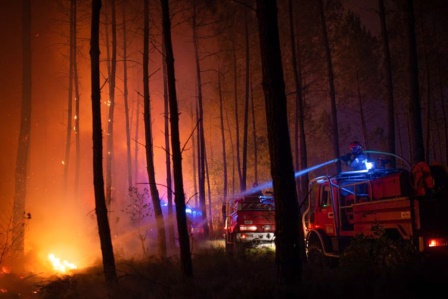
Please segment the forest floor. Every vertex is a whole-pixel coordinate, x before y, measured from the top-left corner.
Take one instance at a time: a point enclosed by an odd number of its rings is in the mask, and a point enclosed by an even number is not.
[[[194,278],[185,280],[181,275],[179,258],[173,257],[163,260],[151,257],[143,261],[131,260],[118,260],[116,266],[119,283],[113,294],[119,299],[140,298],[203,298],[217,299],[238,298],[307,298],[311,299],[324,298],[359,298],[372,299],[381,298],[432,299],[447,298],[446,291],[448,284],[448,258],[429,260],[420,258],[406,264],[382,265],[378,256],[372,261],[363,260],[358,256],[333,267],[315,267],[305,266],[301,280],[290,289],[279,288],[275,278],[275,252],[268,248],[249,250],[240,256],[228,256],[225,252],[222,242],[215,242],[206,246],[198,246],[192,253]],[[99,265],[93,268],[76,270],[67,275],[59,275],[45,278],[37,274],[20,275],[3,273],[0,277],[0,298],[22,298],[55,299],[72,298],[93,299],[108,298],[102,267]]]

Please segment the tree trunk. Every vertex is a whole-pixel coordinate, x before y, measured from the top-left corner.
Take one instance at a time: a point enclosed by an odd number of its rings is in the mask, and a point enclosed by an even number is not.
[[[169,108],[168,87],[167,76],[166,63],[163,58],[166,56],[165,46],[162,42],[163,52],[162,60],[163,72],[163,80],[164,102],[164,125],[165,133],[164,131],[165,143],[166,174],[167,195],[168,213],[168,247],[171,249],[175,248],[174,220],[173,207],[172,178],[170,158],[171,159],[169,136]]]
[[[75,97],[75,117],[74,121],[75,123],[74,127],[75,135],[75,177],[74,188],[75,192],[75,196],[79,201],[80,193],[80,189],[79,185],[80,173],[81,151],[80,138],[80,102],[79,81],[77,61],[77,1],[73,0],[73,7],[74,15],[73,20],[75,23],[73,26],[74,31],[73,32],[74,37],[73,38],[74,47],[73,60],[74,81]]]
[[[220,69],[218,71],[218,83],[219,105],[220,118],[221,140],[222,148],[223,170],[223,192],[222,203],[223,221],[225,221],[226,214],[225,213],[225,206],[227,197],[228,181],[227,167],[226,150],[226,143],[224,123],[223,106],[223,102],[222,89],[221,85],[222,75]]]
[[[108,206],[110,207],[112,200],[112,170],[113,152],[114,154],[113,145],[114,114],[115,102],[115,88],[116,66],[116,46],[117,42],[116,33],[116,9],[115,0],[105,0],[110,1],[111,5],[111,16],[112,22],[111,26],[112,30],[112,42],[111,40],[112,48],[112,56],[111,54],[108,70],[109,92],[109,113],[108,117],[107,126],[106,167],[106,201]],[[109,49],[109,46],[107,42],[107,49]],[[106,38],[108,35],[106,31]]]
[[[413,0],[407,0],[409,37],[409,80],[410,95],[409,99],[410,135],[414,137],[410,140],[412,152],[412,163],[417,163],[421,161],[425,161],[424,152],[423,132],[422,127],[421,116],[420,93],[419,89],[418,66],[417,50],[416,46],[415,25],[414,15]]]
[[[389,36],[387,26],[385,9],[384,4],[384,0],[379,0],[379,12],[381,28],[381,34],[383,46],[384,64],[383,68],[383,72],[385,76],[386,91],[387,97],[387,117],[388,131],[387,148],[390,153],[395,153],[396,149],[395,144],[395,124],[394,120],[395,116],[394,101],[393,89],[394,91],[392,72],[392,67],[390,54],[389,41]],[[395,166],[395,158],[391,157],[391,163],[390,165],[393,169]]]
[[[198,175],[199,199],[200,206],[202,214],[204,237],[207,238],[209,237],[209,229],[207,219],[207,214],[205,194],[205,138],[204,133],[203,110],[202,82],[201,77],[201,71],[199,59],[199,44],[197,30],[197,11],[196,1],[193,1],[193,14],[192,19],[193,41],[195,57],[196,73],[197,86],[198,98],[198,119],[199,123],[198,130],[198,159],[199,164]]]
[[[140,111],[140,101],[138,96],[136,102],[136,107],[135,120],[136,118],[135,124],[135,128],[134,141],[135,139],[134,146],[134,177],[137,183],[138,176],[139,162],[138,156],[139,150],[138,138],[139,140],[139,131]]]
[[[197,117],[197,113],[194,112],[193,106],[192,104],[190,116],[191,114],[192,134],[192,173],[193,187],[194,205],[195,207],[199,207],[198,192],[198,173],[197,169],[199,168],[199,163],[197,159],[199,160],[198,146],[196,144],[196,140],[198,139],[198,135],[199,135],[197,131],[195,132],[198,121]]]
[[[127,49],[126,14],[126,8],[127,2],[124,0],[122,3],[122,15],[123,37],[123,94],[124,102],[126,134],[127,165],[128,190],[131,190],[133,185],[132,178],[131,145],[130,131],[129,116],[128,91],[127,65]]]
[[[276,239],[275,238],[276,249],[275,258],[279,283],[281,285],[292,287],[300,277],[303,266],[301,261],[305,259],[305,251],[303,233],[300,221],[295,181],[288,126],[287,108],[279,39],[276,0],[257,0],[257,13],[259,29],[260,52],[262,61],[263,87],[265,98],[266,113],[271,164],[271,172],[275,197]]]
[[[241,171],[240,150],[240,141],[239,143],[240,135],[239,130],[238,97],[237,87],[238,85],[237,70],[236,51],[234,43],[233,44],[233,57],[234,79],[234,97],[235,119],[235,140],[236,162],[236,166],[238,174],[238,176],[240,184],[240,191],[244,191],[242,189],[242,175]]]
[[[252,125],[252,134],[253,142],[254,172],[254,182],[257,186],[258,184],[258,156],[257,139],[256,128],[257,128],[256,124],[255,107],[252,84],[252,79],[251,81],[251,105]]]
[[[104,271],[106,282],[110,288],[110,294],[114,294],[112,290],[118,283],[111,237],[104,189],[103,170],[102,135],[101,112],[100,70],[99,29],[101,5],[101,0],[92,0],[91,42],[90,52],[91,60],[92,116],[93,162],[94,182],[95,204],[95,208],[100,241],[101,245],[102,257]]]
[[[369,147],[369,141],[367,129],[366,120],[365,114],[363,108],[363,100],[360,87],[359,78],[359,73],[357,70],[356,75],[356,80],[357,90],[358,102],[360,117],[361,126],[363,139],[364,146],[367,150]]]
[[[243,136],[243,141],[242,164],[242,173],[240,185],[241,185],[241,192],[246,190],[247,163],[248,131],[248,114],[249,108],[250,84],[250,56],[249,43],[248,20],[248,16],[247,7],[245,7],[245,57],[245,65],[246,69],[245,80],[245,99],[244,103]]]
[[[208,231],[208,236],[213,235],[213,222],[212,205],[211,186],[210,181],[210,177],[208,165],[207,151],[205,149],[204,154],[205,168],[206,176],[208,199],[208,207],[207,216],[209,232]]]
[[[319,7],[321,19],[322,31],[322,35],[325,51],[327,64],[328,78],[330,99],[331,109],[332,133],[333,149],[335,157],[336,158],[340,157],[339,144],[338,128],[338,124],[336,102],[336,96],[334,82],[334,76],[332,58],[329,42],[325,15],[324,8],[324,0],[319,0]],[[341,164],[339,160],[336,164],[338,174],[341,170]]]
[[[175,195],[176,211],[180,250],[180,257],[182,274],[188,278],[193,278],[193,268],[190,250],[190,244],[187,226],[187,222],[185,208],[185,198],[182,173],[182,156],[180,144],[179,123],[179,118],[175,80],[174,59],[171,36],[171,27],[169,9],[169,0],[161,0],[162,14],[163,41],[166,51],[166,61],[168,81],[168,86],[170,110],[171,140],[173,167],[173,171],[175,190]]]
[[[22,21],[22,87],[21,117],[15,173],[15,187],[13,211],[12,236],[12,242],[11,247],[13,252],[20,260],[24,254],[25,222],[25,210],[27,178],[27,168],[29,157],[29,151],[31,127],[31,117],[32,105],[31,101],[32,77],[31,33],[31,0],[23,0]]]
[[[75,16],[74,12],[75,0],[70,0],[70,26],[69,49],[69,84],[68,89],[67,112],[66,139],[65,143],[64,168],[64,191],[67,196],[68,186],[69,168],[70,160],[71,138],[72,133],[73,103],[73,92],[74,70],[74,54],[76,50],[74,46],[74,40],[75,22],[74,20]]]
[[[160,258],[166,258],[166,236],[163,216],[160,203],[159,193],[156,185],[154,164],[153,141],[151,121],[150,95],[149,90],[149,5],[148,1],[144,0],[144,28],[143,73],[144,104],[144,114],[146,153],[146,160],[148,177],[150,190],[158,234],[158,254]]]
[[[294,150],[295,148],[296,168],[295,166],[296,171],[307,168],[307,157],[306,142],[304,124],[304,119],[302,85],[301,62],[299,49],[296,50],[296,41],[294,27],[293,8],[293,4],[292,0],[288,0],[289,12],[289,16],[290,34],[292,66],[293,70],[295,91],[295,108],[296,106],[295,115],[295,143]],[[297,179],[299,199],[303,203],[308,193],[308,185],[309,179],[308,172]],[[299,41],[297,38],[297,45],[299,45]]]

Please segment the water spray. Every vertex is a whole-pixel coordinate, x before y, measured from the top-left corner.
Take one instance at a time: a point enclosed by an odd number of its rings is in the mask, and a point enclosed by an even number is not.
[[[264,189],[271,188],[273,185],[272,181],[269,181],[254,187],[250,189],[240,193],[234,196],[234,198],[241,197],[257,193]],[[317,169],[325,166],[329,164],[335,163],[340,159],[333,159],[328,161],[308,168],[295,172],[295,178],[297,178],[305,174]]]

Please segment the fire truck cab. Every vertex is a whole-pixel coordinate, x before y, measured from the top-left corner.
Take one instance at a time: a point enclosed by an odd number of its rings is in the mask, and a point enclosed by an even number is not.
[[[339,257],[357,234],[371,235],[373,226],[382,228],[384,232],[393,237],[411,241],[420,252],[430,252],[439,250],[448,251],[448,198],[446,169],[442,166],[434,166],[430,171],[441,173],[443,178],[431,190],[427,190],[423,196],[417,192],[417,184],[417,171],[414,167],[410,171],[403,169],[376,169],[357,171],[346,171],[334,176],[320,176],[311,180],[309,186],[310,193],[307,200],[307,206],[302,218],[308,257],[313,256],[324,257]]]
[[[232,253],[240,250],[246,247],[255,246],[273,245],[275,238],[275,208],[273,195],[261,195],[259,196],[245,196],[241,198],[233,199],[229,200],[226,205],[225,229],[225,248],[227,253]]]

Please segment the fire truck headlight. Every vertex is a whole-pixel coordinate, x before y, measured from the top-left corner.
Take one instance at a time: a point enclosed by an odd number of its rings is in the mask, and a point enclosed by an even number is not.
[[[256,231],[257,229],[258,228],[254,225],[248,226],[244,225],[240,225],[240,231]]]
[[[270,231],[272,229],[271,225],[265,225],[264,227],[263,225],[263,230],[266,231]]]

